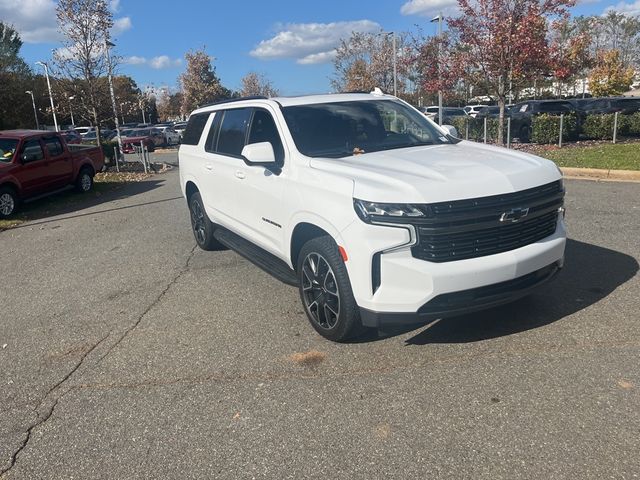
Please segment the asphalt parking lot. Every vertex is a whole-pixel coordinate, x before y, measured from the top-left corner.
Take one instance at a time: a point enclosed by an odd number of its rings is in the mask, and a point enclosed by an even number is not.
[[[570,232],[565,269],[554,282],[514,304],[480,313],[440,321],[419,329],[384,338],[371,336],[350,344],[333,344],[318,336],[304,318],[296,290],[280,283],[231,251],[204,252],[195,248],[184,200],[180,198],[177,169],[135,185],[100,204],[26,224],[0,234],[2,288],[0,292],[0,468],[2,479],[123,478],[313,478],[628,479],[640,476],[640,282],[637,274],[640,246],[640,184],[567,181],[567,220]]]

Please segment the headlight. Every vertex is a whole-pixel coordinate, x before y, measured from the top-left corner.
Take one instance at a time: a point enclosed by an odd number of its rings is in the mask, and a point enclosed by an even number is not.
[[[426,217],[425,207],[411,204],[377,203],[354,199],[354,207],[356,212],[361,219],[367,223],[371,223],[377,220],[381,222],[388,221],[396,221],[403,219]]]

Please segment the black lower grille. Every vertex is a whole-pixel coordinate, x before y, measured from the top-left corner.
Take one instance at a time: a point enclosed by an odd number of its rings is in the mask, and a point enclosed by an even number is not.
[[[445,262],[486,256],[513,250],[539,241],[553,234],[556,229],[559,211],[563,204],[564,191],[560,182],[556,182],[520,192],[493,197],[449,202],[445,208],[440,205],[432,209],[432,218],[415,224],[418,243],[411,249],[414,257],[433,262]]]

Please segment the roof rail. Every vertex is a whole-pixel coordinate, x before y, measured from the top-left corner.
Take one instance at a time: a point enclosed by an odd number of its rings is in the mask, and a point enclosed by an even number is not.
[[[237,102],[247,100],[266,100],[269,98],[265,96],[255,95],[257,96],[250,96],[234,98],[213,102],[203,105],[197,108],[200,108],[217,105],[222,104]]]

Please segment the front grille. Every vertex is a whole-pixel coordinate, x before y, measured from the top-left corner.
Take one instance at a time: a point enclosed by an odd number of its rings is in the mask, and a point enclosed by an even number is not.
[[[411,248],[414,257],[433,262],[445,262],[480,257],[510,251],[541,240],[553,234],[556,229],[559,208],[563,205],[564,191],[560,180],[542,186],[514,193],[428,205],[429,217],[414,224],[417,235],[417,244]],[[504,214],[513,210],[528,209],[528,214],[515,222],[501,220]]]

